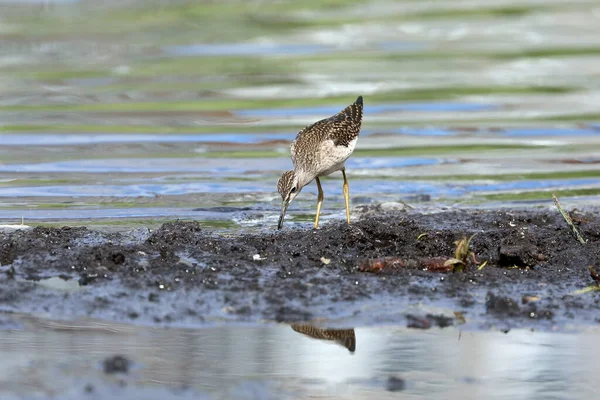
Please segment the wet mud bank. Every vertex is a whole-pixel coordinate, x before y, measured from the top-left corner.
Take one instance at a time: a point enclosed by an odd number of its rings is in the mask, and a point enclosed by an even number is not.
[[[318,230],[303,226],[248,235],[233,236],[201,227],[197,222],[166,223],[156,230],[138,229],[124,234],[95,231],[82,227],[38,228],[0,233],[0,309],[8,319],[11,313],[33,314],[56,319],[87,317],[146,324],[201,325],[217,321],[252,322],[266,321],[295,322],[325,321],[325,325],[351,325],[392,324],[424,329],[432,327],[465,324],[476,329],[492,327],[503,329],[530,327],[539,329],[596,324],[600,321],[600,292],[592,290],[582,293],[577,291],[595,284],[587,266],[600,266],[600,219],[597,213],[573,213],[573,219],[587,243],[579,244],[558,211],[455,211],[428,214],[412,212],[367,212],[351,226],[342,221],[327,223]],[[473,236],[462,255],[456,255],[457,242]]]

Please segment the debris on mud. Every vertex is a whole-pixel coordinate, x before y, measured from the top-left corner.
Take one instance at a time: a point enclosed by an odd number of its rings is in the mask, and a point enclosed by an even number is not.
[[[540,297],[538,296],[530,296],[526,295],[522,297],[522,304],[526,304],[531,302],[535,302],[540,300]]]
[[[583,296],[571,296],[590,276],[589,265],[595,265],[600,258],[600,217],[592,213],[582,214],[579,230],[588,240],[588,245],[582,246],[572,238],[560,215],[551,211],[518,211],[453,211],[425,214],[412,211],[369,214],[348,226],[344,221],[328,223],[319,229],[297,228],[238,235],[224,235],[201,226],[198,222],[168,222],[153,232],[136,230],[130,233],[111,233],[71,227],[54,228],[44,227],[0,233],[0,312],[44,313],[53,318],[91,317],[142,323],[201,323],[212,320],[304,322],[317,318],[344,318],[360,323],[405,322],[408,307],[417,304],[433,304],[451,311],[469,311],[469,323],[491,324],[499,320],[511,320],[514,327],[542,320],[579,322],[591,321],[600,309],[596,291]],[[79,283],[79,290],[64,293],[38,283],[53,276]],[[463,262],[479,268],[465,268],[462,273],[450,273],[454,265],[444,265],[452,253]],[[519,306],[524,296],[539,298]]]
[[[431,257],[412,259],[404,259],[397,257],[388,257],[377,259],[368,259],[363,261],[359,266],[359,271],[365,272],[378,273],[386,270],[406,268],[421,269],[425,271],[436,272],[464,272],[471,262],[480,270],[487,264],[487,262],[481,263],[477,260],[474,252],[470,250],[470,243],[474,235],[467,239],[465,235],[462,239],[455,241],[455,247],[454,257],[450,258],[440,257]],[[417,240],[429,235],[425,233],[417,236]]]
[[[458,311],[454,311],[453,313],[455,318],[456,325],[461,325],[466,323],[467,321],[465,316],[463,312]]]
[[[445,265],[447,260],[442,257],[435,257],[412,259],[402,259],[395,257],[383,257],[385,258],[363,260],[359,265],[358,269],[362,272],[366,272],[377,273],[404,268],[421,269],[425,271],[438,272],[450,272],[454,268],[450,265]]]
[[[455,272],[464,272],[468,267],[471,260],[475,266],[479,267],[481,263],[477,260],[474,252],[470,250],[470,244],[475,234],[467,239],[464,235],[461,240],[455,241],[456,249],[455,248],[454,258],[449,259],[444,262],[444,266],[452,266],[452,270]]]
[[[593,266],[589,265],[588,267],[589,273],[590,271],[590,276],[596,283],[600,284],[600,275]]]

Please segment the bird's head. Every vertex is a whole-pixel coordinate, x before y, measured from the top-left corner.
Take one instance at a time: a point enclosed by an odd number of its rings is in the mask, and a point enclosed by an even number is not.
[[[298,195],[302,188],[302,186],[299,181],[298,177],[292,169],[283,173],[280,178],[277,184],[278,191],[282,198],[282,206],[281,213],[278,225],[278,229],[282,229],[285,214],[289,204],[294,198]]]

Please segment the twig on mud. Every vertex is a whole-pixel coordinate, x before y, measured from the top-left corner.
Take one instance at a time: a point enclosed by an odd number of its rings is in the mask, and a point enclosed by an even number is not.
[[[564,210],[561,206],[555,194],[552,195],[555,204],[561,214],[571,229],[572,231],[576,236],[579,242],[583,244],[587,244],[585,240],[581,235],[575,226],[571,218]]]
[[[593,284],[583,289],[577,290],[571,293],[571,294],[576,295],[587,293],[587,292],[598,291],[600,290],[600,285],[596,284]]]
[[[571,293],[571,294],[576,295],[582,294],[593,291],[599,291],[600,289],[600,273],[598,273],[594,267],[590,265],[590,266],[587,267],[589,271],[590,275],[590,276],[595,282],[595,283],[583,289],[577,290]]]

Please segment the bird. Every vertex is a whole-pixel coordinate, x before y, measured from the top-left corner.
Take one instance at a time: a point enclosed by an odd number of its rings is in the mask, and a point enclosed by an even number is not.
[[[315,180],[318,191],[317,207],[314,227],[318,230],[320,212],[324,196],[319,178],[341,170],[344,179],[343,188],[347,223],[350,224],[349,187],[345,171],[345,162],[352,154],[357,142],[361,127],[363,115],[363,97],[359,96],[356,101],[335,115],[307,126],[300,131],[290,146],[291,157],[294,169],[283,173],[277,182],[277,188],[282,200],[281,212],[278,224],[278,229],[282,228],[288,206],[306,185]]]
[[[295,331],[315,339],[333,341],[341,345],[354,354],[356,347],[356,338],[354,329],[343,329],[321,328],[308,324],[291,324],[291,328]]]

